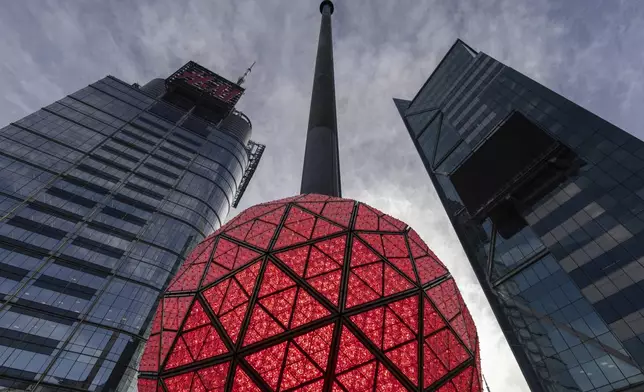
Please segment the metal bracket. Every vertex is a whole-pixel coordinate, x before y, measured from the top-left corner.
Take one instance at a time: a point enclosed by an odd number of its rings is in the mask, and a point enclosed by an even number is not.
[[[254,173],[257,167],[262,156],[266,146],[255,142],[251,140],[247,143],[246,149],[249,155],[249,161],[248,165],[244,171],[240,184],[234,196],[232,204],[233,209],[237,207]]]

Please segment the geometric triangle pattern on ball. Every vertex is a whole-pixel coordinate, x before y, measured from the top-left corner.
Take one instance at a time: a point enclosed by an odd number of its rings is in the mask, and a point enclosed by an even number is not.
[[[362,203],[323,195],[308,194],[263,204],[247,209],[195,247],[170,283],[158,307],[140,365],[139,392],[275,391],[408,391],[481,392],[478,336],[471,316],[449,272],[416,233],[404,223]]]

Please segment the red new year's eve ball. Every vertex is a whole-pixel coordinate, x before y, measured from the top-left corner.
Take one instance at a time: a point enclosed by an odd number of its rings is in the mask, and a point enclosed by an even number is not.
[[[402,391],[481,392],[478,340],[474,323],[449,272],[414,231],[404,223],[364,204],[349,200],[317,195],[305,195],[263,204],[247,209],[197,246],[188,257],[167,289],[155,315],[150,337],[141,360],[138,386],[140,392],[283,391],[315,392],[320,391]]]

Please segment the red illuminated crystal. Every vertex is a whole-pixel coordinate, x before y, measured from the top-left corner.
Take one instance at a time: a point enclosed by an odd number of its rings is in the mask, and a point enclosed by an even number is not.
[[[449,272],[416,233],[404,223],[368,206],[354,201],[319,195],[304,195],[263,204],[244,211],[196,247],[190,254],[171,283],[153,319],[151,333],[140,363],[139,390],[143,392],[252,392],[265,390],[291,392],[361,392],[388,392],[425,389],[443,392],[481,392],[478,338],[473,320]]]

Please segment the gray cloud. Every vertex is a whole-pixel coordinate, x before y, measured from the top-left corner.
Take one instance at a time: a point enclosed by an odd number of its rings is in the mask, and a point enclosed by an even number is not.
[[[392,96],[411,99],[457,37],[506,63],[642,138],[640,103],[644,101],[644,82],[641,76],[644,53],[639,49],[644,39],[644,6],[637,2],[576,0],[563,2],[537,0],[434,1],[338,0],[334,23],[337,91],[344,196],[362,200],[413,225],[445,262],[454,275],[474,315],[482,342],[482,364],[492,391],[528,391],[525,384],[460,247],[391,100]],[[210,0],[182,2],[168,0],[122,1],[5,1],[0,19],[0,82],[4,89],[0,102],[0,124],[5,124],[82,87],[109,73],[126,81],[143,83],[154,77],[165,76],[190,59],[234,79],[254,60],[259,61],[247,83],[248,92],[238,107],[253,119],[255,139],[269,145],[240,209],[256,203],[292,195],[298,191],[319,18],[316,1],[238,0]]]

